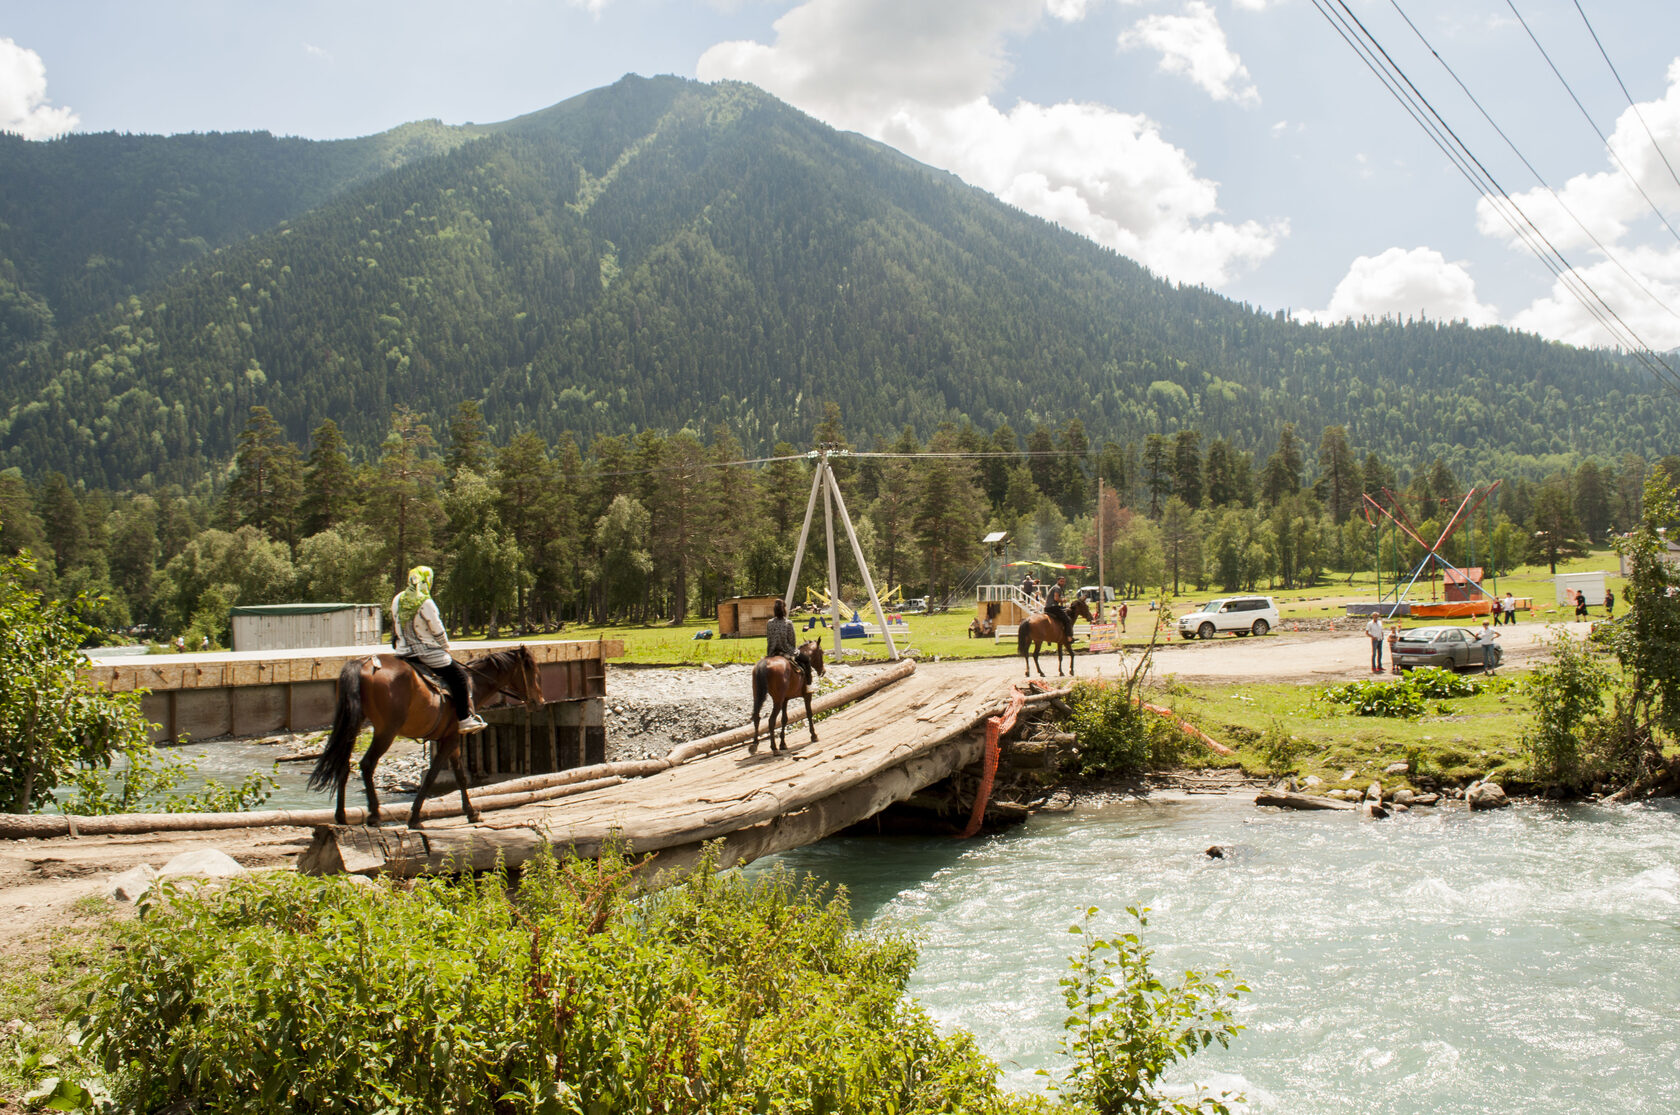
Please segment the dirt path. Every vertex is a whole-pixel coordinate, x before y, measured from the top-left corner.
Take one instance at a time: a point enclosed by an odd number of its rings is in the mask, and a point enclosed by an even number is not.
[[[85,896],[104,894],[111,876],[143,862],[158,868],[179,852],[202,848],[220,848],[249,868],[287,867],[310,841],[310,832],[293,828],[132,836],[0,842],[0,928],[0,956],[8,947],[4,939],[54,924],[70,904]],[[1369,646],[1363,634],[1287,633],[1261,639],[1223,638],[1208,642],[1174,642],[1159,649],[1156,672],[1188,681],[1235,684],[1288,681],[1319,684],[1368,677]],[[615,670],[608,680],[609,707],[618,696],[619,721],[638,754],[660,750],[655,725],[679,733],[704,727],[679,708],[685,698],[715,697],[728,714],[721,718],[732,723],[750,717],[750,695],[736,694],[745,671]],[[1023,676],[1021,658],[922,662],[918,672],[955,675],[1000,689]],[[1542,654],[1546,627],[1521,625],[1500,631],[1508,665],[1523,665]],[[1080,656],[1077,677],[1115,677],[1132,658]],[[1585,636],[1587,624],[1569,624],[1572,635]],[[1049,678],[1056,678],[1054,657],[1044,662]],[[860,679],[874,671],[860,667],[854,676]]]

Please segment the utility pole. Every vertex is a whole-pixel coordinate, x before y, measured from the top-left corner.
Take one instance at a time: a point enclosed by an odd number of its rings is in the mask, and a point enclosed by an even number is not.
[[[1101,620],[1104,601],[1106,594],[1106,581],[1104,569],[1104,522],[1103,479],[1099,472],[1097,490],[1097,508],[1096,513],[1097,531],[1098,567],[1099,572],[1098,585],[1097,619]]]

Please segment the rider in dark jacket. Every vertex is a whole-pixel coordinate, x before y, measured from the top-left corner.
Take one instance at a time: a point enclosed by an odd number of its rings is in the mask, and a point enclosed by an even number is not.
[[[1069,643],[1073,641],[1073,627],[1072,618],[1064,605],[1065,576],[1057,578],[1056,582],[1046,590],[1044,612],[1060,621]]]
[[[767,643],[766,656],[784,656],[798,665],[808,688],[811,680],[811,668],[805,657],[797,648],[797,637],[793,624],[786,617],[786,605],[784,600],[778,598],[773,605],[773,617],[767,621],[766,630]]]

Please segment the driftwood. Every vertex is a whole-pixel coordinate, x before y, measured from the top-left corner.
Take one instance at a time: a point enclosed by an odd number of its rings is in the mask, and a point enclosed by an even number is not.
[[[1338,810],[1347,811],[1355,809],[1355,805],[1347,801],[1285,791],[1268,791],[1258,795],[1255,800],[1256,805],[1302,810]]]

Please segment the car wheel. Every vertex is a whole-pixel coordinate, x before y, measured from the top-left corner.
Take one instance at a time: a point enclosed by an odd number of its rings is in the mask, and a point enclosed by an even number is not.
[[[1200,626],[1198,630],[1199,637],[1204,640],[1212,639],[1216,633],[1215,625],[1211,622],[1203,622]]]
[[[1269,631],[1269,623],[1263,619],[1257,619],[1252,626],[1252,632],[1257,636],[1265,636]]]

